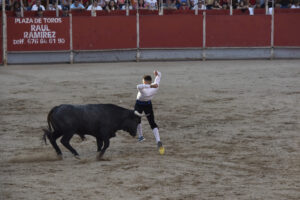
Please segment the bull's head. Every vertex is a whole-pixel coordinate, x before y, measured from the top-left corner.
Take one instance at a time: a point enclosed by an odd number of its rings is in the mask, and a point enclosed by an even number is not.
[[[135,137],[137,133],[137,127],[140,122],[141,124],[141,117],[144,116],[143,114],[138,112],[139,111],[131,111],[129,115],[124,121],[123,126],[123,130],[124,130],[130,133],[131,136]]]

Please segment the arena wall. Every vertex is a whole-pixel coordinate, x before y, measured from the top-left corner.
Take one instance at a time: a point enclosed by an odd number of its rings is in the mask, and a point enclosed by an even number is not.
[[[72,12],[71,17],[55,18],[55,12],[47,11],[44,18],[34,18],[34,12],[26,12],[24,18],[14,18],[12,12],[7,12],[7,21],[2,20],[7,31],[7,40],[2,36],[3,32],[1,30],[1,54],[0,59],[7,54],[4,64],[50,63],[108,62],[119,61],[173,60],[237,59],[269,59],[300,58],[300,27],[296,25],[300,20],[300,9],[276,9],[274,16],[262,14],[262,10],[257,10],[256,15],[252,16],[236,10],[231,16],[228,10],[216,10],[200,11],[196,16],[193,11],[165,11],[163,16],[158,15],[158,12],[145,10],[138,13],[131,11],[127,17],[126,12],[120,11],[113,13],[97,12],[97,17],[91,17],[89,11]],[[7,46],[7,53],[4,47],[3,40]]]

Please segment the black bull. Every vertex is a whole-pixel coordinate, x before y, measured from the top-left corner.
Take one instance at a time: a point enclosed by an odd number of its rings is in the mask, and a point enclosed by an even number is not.
[[[57,139],[62,136],[61,142],[77,159],[79,155],[75,149],[69,143],[74,134],[78,134],[83,140],[85,135],[91,135],[95,137],[97,141],[97,145],[99,154],[99,158],[101,158],[110,144],[110,138],[115,137],[118,130],[123,130],[130,133],[131,136],[136,136],[137,126],[140,121],[141,114],[135,111],[126,109],[112,104],[90,104],[86,105],[63,105],[57,106],[51,109],[47,117],[48,125],[48,130],[44,129],[44,139],[46,143],[46,136],[60,157],[62,153],[56,142]]]

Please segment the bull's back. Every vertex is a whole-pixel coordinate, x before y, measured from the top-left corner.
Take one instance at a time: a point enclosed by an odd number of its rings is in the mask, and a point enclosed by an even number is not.
[[[121,119],[124,112],[126,112],[126,109],[120,107],[112,104],[95,104],[79,105],[63,104],[52,109],[50,112],[52,112],[51,119],[51,123],[53,124],[54,128],[58,129],[63,132],[84,132],[84,134],[91,134],[98,131],[103,127],[107,128],[109,127],[113,128],[123,121]]]

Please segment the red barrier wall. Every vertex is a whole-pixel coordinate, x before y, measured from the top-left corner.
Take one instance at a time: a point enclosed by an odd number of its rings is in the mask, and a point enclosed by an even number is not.
[[[274,46],[300,46],[300,14],[276,14],[274,20]]]
[[[271,16],[246,16],[242,15],[240,16],[207,16],[206,21],[206,46],[209,47],[253,47],[270,46],[271,28]]]
[[[57,18],[53,17],[37,18],[15,18],[7,17],[7,47],[8,51],[47,51],[68,50],[70,49],[69,30],[69,18]]]
[[[102,16],[100,17],[73,17],[73,24],[72,22],[73,30],[73,50],[86,50],[113,49],[136,48],[137,39],[136,34],[136,16]]]
[[[140,48],[163,48],[186,47],[202,47],[203,23],[203,16],[183,15],[169,15],[165,16],[140,16]]]

